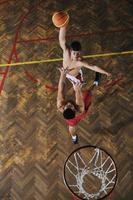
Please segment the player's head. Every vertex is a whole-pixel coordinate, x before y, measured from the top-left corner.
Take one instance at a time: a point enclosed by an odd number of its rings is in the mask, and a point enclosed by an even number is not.
[[[70,102],[68,102],[65,106],[64,108],[63,115],[65,119],[73,119],[75,117],[76,111],[75,106]]]
[[[76,51],[81,51],[81,45],[79,41],[73,41],[70,46],[71,48],[71,50]]]
[[[71,58],[75,60],[77,60],[80,55],[81,50],[81,46],[80,42],[76,41],[73,41],[70,46],[71,54]]]

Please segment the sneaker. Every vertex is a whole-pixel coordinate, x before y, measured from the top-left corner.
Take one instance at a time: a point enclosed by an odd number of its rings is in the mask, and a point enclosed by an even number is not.
[[[94,85],[98,86],[100,82],[101,78],[101,74],[98,72],[96,72],[95,79],[93,83],[93,85]]]
[[[78,142],[78,135],[77,134],[74,136],[72,136],[72,140],[73,144],[77,144]]]

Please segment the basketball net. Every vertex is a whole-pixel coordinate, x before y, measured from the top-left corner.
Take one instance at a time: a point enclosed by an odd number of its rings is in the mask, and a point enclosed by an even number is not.
[[[94,199],[92,198],[98,199],[99,195],[100,197],[100,192],[105,192],[103,193],[108,194],[108,190],[112,189],[115,183],[116,175],[116,169],[114,161],[112,160],[110,156],[107,156],[106,159],[103,160],[103,154],[101,150],[97,148],[96,147],[95,152],[92,157],[89,161],[88,164],[90,165],[91,163],[92,167],[93,168],[90,168],[88,167],[80,154],[76,152],[74,154],[74,161],[68,160],[66,167],[70,174],[75,177],[76,183],[68,184],[73,188],[78,188],[78,194],[82,194],[84,195],[83,199]],[[89,173],[93,174],[96,177],[101,181],[101,186],[100,190],[94,193],[92,193],[86,192],[83,186],[84,180],[84,176]],[[74,200],[80,200],[83,198],[76,197],[73,193],[73,196]],[[82,161],[83,166],[81,167],[78,162],[79,159],[81,163]],[[76,170],[75,174],[72,169],[72,166]],[[112,176],[109,177],[108,174],[110,175],[112,172]],[[108,199],[111,200],[111,194]],[[106,164],[106,168],[104,167]],[[77,191],[74,192],[77,193]]]

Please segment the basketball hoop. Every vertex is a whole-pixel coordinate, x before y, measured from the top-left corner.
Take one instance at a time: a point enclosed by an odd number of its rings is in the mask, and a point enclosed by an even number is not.
[[[116,165],[114,161],[110,155],[103,149],[93,146],[85,146],[77,149],[70,154],[65,162],[64,169],[64,181],[66,185],[73,195],[74,197],[85,200],[92,200],[96,199],[99,200],[104,198],[108,196],[113,190],[116,184],[117,178],[117,172]]]

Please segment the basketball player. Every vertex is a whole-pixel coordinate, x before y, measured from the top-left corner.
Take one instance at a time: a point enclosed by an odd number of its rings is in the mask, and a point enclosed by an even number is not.
[[[59,69],[60,71],[60,77],[58,85],[57,104],[57,108],[63,115],[65,119],[69,129],[69,134],[70,132],[72,139],[72,141],[75,145],[78,141],[78,136],[79,135],[75,134],[76,130],[76,126],[79,122],[81,120],[84,118],[85,118],[89,111],[89,108],[91,104],[91,92],[92,91],[88,90],[84,92],[81,91],[82,84],[81,82],[73,83],[73,87],[75,92],[75,99],[65,99],[66,96],[65,91],[65,86],[66,74],[69,73],[69,69],[65,70],[63,67]],[[97,84],[99,84],[100,78],[99,74],[100,73],[96,74],[95,82],[97,82]],[[94,84],[92,87],[92,90],[95,85],[96,84]]]
[[[68,79],[73,83],[83,83],[84,79],[83,81],[82,71],[81,68],[84,67],[99,73],[104,74],[108,76],[110,76],[112,75],[99,67],[90,65],[85,61],[81,58],[81,46],[80,42],[76,41],[73,41],[69,47],[66,43],[66,27],[68,26],[63,26],[65,27],[61,27],[59,33],[59,43],[63,51],[63,68],[65,69],[69,69],[69,73],[66,74],[67,79]]]
[[[81,87],[83,82],[83,78],[82,74],[81,67],[84,67],[92,70],[99,73],[96,73],[96,78],[94,82],[94,86],[99,84],[100,73],[109,76],[111,76],[111,74],[100,68],[96,66],[92,66],[83,60],[82,59],[80,55],[81,49],[81,44],[77,41],[72,42],[71,46],[69,47],[66,43],[66,38],[65,40],[66,34],[66,26],[60,28],[59,37],[59,42],[61,47],[63,51],[63,67],[64,68],[60,69],[61,74],[58,86],[57,105],[58,110],[63,113],[64,118],[65,118],[67,123],[69,126],[69,131],[72,137],[72,139],[73,143],[77,143],[78,139],[78,137],[75,133],[75,128],[78,122],[85,117],[88,112],[90,104],[91,104],[91,92],[89,91],[85,91],[87,92],[83,95],[81,91]],[[75,91],[75,102],[73,101],[65,101],[64,94],[65,78],[69,79],[72,83]]]

